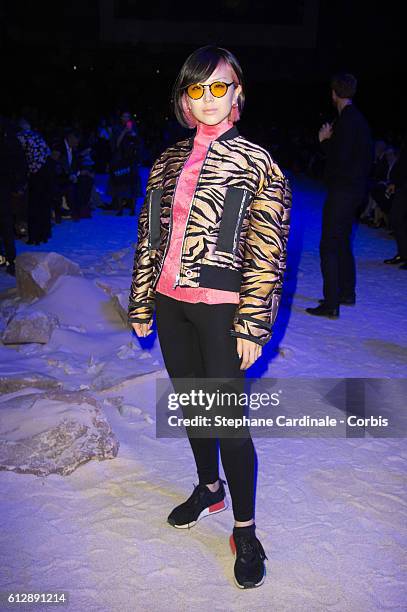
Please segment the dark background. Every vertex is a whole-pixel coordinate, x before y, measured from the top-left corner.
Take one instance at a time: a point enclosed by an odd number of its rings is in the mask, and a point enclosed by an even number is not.
[[[384,131],[394,130],[401,133],[405,130],[405,102],[400,92],[405,77],[404,20],[395,11],[393,3],[337,2],[322,1],[314,3],[317,9],[316,34],[311,46],[289,44],[248,44],[244,40],[245,27],[249,24],[276,26],[296,26],[303,22],[306,3],[300,0],[274,2],[263,0],[209,0],[204,3],[157,1],[141,3],[136,0],[112,0],[114,18],[142,20],[146,34],[151,33],[151,41],[143,42],[113,41],[104,39],[101,33],[101,7],[106,0],[36,1],[6,0],[1,3],[0,14],[1,86],[0,113],[18,114],[32,108],[66,123],[78,118],[96,123],[100,116],[128,107],[137,114],[139,122],[146,125],[159,123],[171,116],[170,91],[178,70],[189,53],[201,45],[213,43],[228,47],[239,59],[246,77],[246,108],[240,125],[247,131],[265,129],[270,125],[301,126],[317,129],[322,121],[334,117],[330,103],[329,76],[334,71],[345,70],[355,74],[360,82],[356,102],[368,118],[377,136]],[[197,34],[192,41],[184,42],[184,36],[170,43],[157,41],[157,21],[164,22],[169,29],[174,22],[187,28],[190,21],[202,23],[202,35]],[[233,44],[229,44],[228,29],[234,25],[241,27],[242,37]],[[222,31],[211,38],[211,26],[223,22]]]

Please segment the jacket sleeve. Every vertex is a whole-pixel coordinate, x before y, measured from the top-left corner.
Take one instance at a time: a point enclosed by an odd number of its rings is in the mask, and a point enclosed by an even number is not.
[[[128,307],[128,318],[129,322],[147,323],[151,320],[155,306],[155,291],[152,286],[154,267],[154,260],[149,248],[149,235],[150,231],[149,222],[149,202],[151,189],[155,188],[161,183],[162,169],[162,162],[160,157],[153,165],[148,179],[145,198],[139,215],[137,243],[135,251]]]
[[[261,345],[267,344],[271,336],[281,297],[283,278],[286,265],[286,251],[289,229],[292,197],[289,182],[277,165],[271,162],[262,187],[253,201],[250,210],[249,227],[246,239],[239,304],[235,315],[232,335],[250,340]]]

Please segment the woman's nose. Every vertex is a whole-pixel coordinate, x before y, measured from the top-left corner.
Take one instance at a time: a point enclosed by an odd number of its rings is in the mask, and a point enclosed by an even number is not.
[[[204,90],[204,101],[207,102],[211,102],[213,97],[210,91],[210,89],[209,87],[205,87]]]

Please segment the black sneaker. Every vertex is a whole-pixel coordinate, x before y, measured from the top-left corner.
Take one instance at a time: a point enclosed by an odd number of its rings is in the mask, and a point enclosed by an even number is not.
[[[242,589],[253,588],[257,587],[263,584],[266,574],[266,569],[264,561],[267,557],[261,544],[255,535],[255,526],[240,528],[234,528],[233,533],[230,537],[230,544],[232,552],[235,556],[234,575],[234,579],[236,586]]]
[[[177,528],[190,528],[196,524],[201,518],[223,511],[228,507],[224,485],[224,481],[220,479],[220,486],[216,492],[212,493],[206,485],[202,484],[195,486],[193,493],[185,502],[173,509],[167,520],[169,524]]]

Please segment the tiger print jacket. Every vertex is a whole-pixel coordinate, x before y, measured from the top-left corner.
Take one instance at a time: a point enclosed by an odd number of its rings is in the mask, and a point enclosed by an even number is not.
[[[291,192],[288,180],[266,150],[242,137],[234,126],[211,143],[200,173],[185,229],[176,286],[203,287],[240,292],[240,302],[237,306],[231,334],[263,345],[270,339],[281,296],[283,275],[286,263],[286,247],[289,229],[291,202]],[[149,176],[145,199],[140,214],[128,309],[129,322],[150,322],[155,305],[155,290],[170,242],[172,218],[171,209],[179,175],[192,150],[193,142],[193,136],[168,148],[154,163]]]

